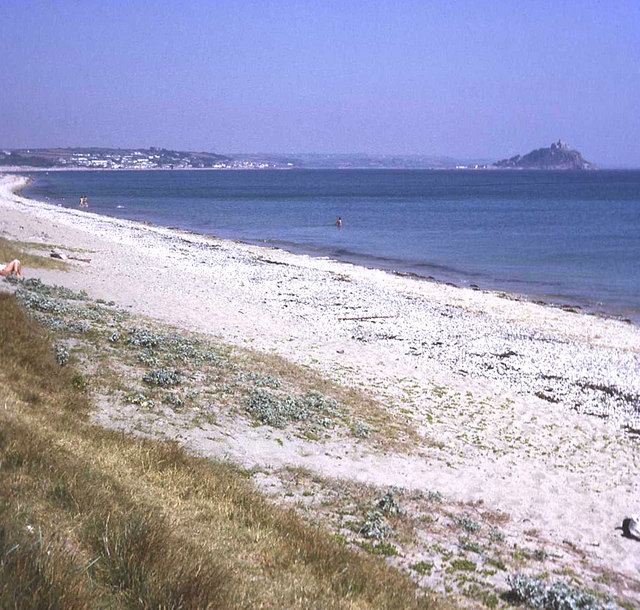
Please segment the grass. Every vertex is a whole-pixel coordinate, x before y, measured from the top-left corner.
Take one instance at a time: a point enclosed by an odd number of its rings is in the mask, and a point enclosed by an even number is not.
[[[0,237],[0,261],[7,263],[16,258],[20,259],[25,269],[32,267],[60,270],[68,270],[69,264],[61,260],[48,257],[31,254],[22,249],[20,242],[16,242]]]
[[[0,607],[31,608],[263,608],[441,608],[444,603],[419,593],[410,579],[375,557],[353,551],[321,529],[309,525],[293,512],[268,504],[233,465],[189,456],[175,443],[136,438],[88,423],[91,399],[72,362],[60,367],[50,338],[23,311],[13,296],[0,295],[3,323],[0,327],[0,458],[1,462]]]

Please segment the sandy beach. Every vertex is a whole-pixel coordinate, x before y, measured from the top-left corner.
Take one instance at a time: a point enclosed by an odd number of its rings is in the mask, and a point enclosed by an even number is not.
[[[212,439],[212,430],[170,428],[169,435],[205,456],[227,457],[244,465],[273,469],[298,465],[332,478],[416,490],[437,490],[455,502],[478,502],[510,516],[507,528],[514,545],[526,538],[525,532],[536,530],[557,556],[578,570],[611,575],[614,590],[640,598],[640,542],[622,537],[619,527],[625,517],[640,513],[639,441],[640,425],[640,328],[632,324],[520,300],[505,294],[460,288],[373,269],[107,217],[30,200],[15,193],[27,179],[8,175],[0,177],[0,235],[9,239],[89,250],[71,262],[70,272],[24,269],[25,276],[87,292],[94,298],[112,300],[124,309],[193,331],[209,334],[227,343],[275,354],[309,367],[346,386],[363,387],[418,432],[413,446],[397,451],[341,440],[321,443],[290,437],[283,447],[263,427],[228,430]],[[105,425],[126,427],[121,411],[105,409],[94,417]],[[10,286],[0,279],[0,290]]]

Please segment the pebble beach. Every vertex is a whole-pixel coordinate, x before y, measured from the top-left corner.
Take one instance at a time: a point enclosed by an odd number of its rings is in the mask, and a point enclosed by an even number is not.
[[[121,308],[234,344],[273,354],[309,367],[344,385],[363,387],[409,421],[420,439],[410,451],[379,450],[338,442],[319,446],[297,439],[282,446],[255,429],[211,441],[198,430],[183,431],[182,442],[203,455],[228,458],[248,466],[303,466],[326,476],[411,489],[435,489],[460,502],[479,502],[510,515],[514,536],[527,529],[537,528],[560,550],[566,540],[586,554],[593,569],[612,570],[622,578],[621,590],[639,590],[640,543],[622,537],[617,528],[625,517],[640,512],[638,448],[640,441],[640,327],[632,323],[524,300],[515,295],[457,287],[401,274],[93,214],[26,199],[18,193],[27,178],[5,175],[0,177],[0,235],[9,239],[85,249],[67,272],[25,268],[24,275],[89,293],[92,297],[115,301]],[[109,426],[109,412],[95,418]]]

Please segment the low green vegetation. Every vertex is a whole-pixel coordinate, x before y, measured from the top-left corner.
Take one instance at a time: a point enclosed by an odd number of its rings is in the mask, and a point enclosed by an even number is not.
[[[366,538],[373,539],[380,541],[384,541],[389,535],[391,531],[387,524],[383,514],[378,509],[367,513],[364,521],[358,530],[359,534]]]
[[[0,398],[1,404],[0,460],[2,465],[0,518],[3,526],[0,549],[0,608],[246,608],[269,607],[294,608],[441,608],[443,603],[419,593],[409,579],[377,558],[350,549],[320,528],[307,525],[294,511],[274,507],[253,490],[244,473],[225,463],[191,457],[174,443],[137,438],[91,424],[87,418],[93,407],[86,383],[78,383],[79,355],[70,348],[71,356],[62,367],[50,338],[26,316],[14,296],[0,295],[4,322],[0,327]],[[108,338],[104,328],[87,331]]]
[[[458,524],[465,530],[469,532],[478,532],[481,528],[481,524],[473,520],[466,516],[464,516],[458,519]]]
[[[411,563],[409,567],[416,572],[421,575],[430,574],[434,566],[432,562],[421,561],[412,564]]]
[[[332,428],[336,418],[346,419],[345,414],[335,399],[328,398],[317,392],[309,392],[303,395],[283,395],[270,390],[258,387],[252,390],[245,403],[247,411],[259,422],[278,428],[284,428],[289,422],[307,422],[315,427]]]
[[[533,578],[523,574],[514,574],[507,579],[510,587],[509,597],[514,601],[535,609],[550,610],[612,610],[616,607],[612,600],[604,600],[590,593],[581,591],[570,586],[562,580],[557,580],[550,583],[538,578]]]
[[[318,441],[331,434],[350,436],[376,442],[393,443],[397,441],[396,432],[401,430],[400,421],[396,425],[368,396],[329,383],[317,375],[273,356],[237,349],[184,333],[132,322],[128,314],[117,309],[114,304],[92,300],[84,293],[57,286],[49,286],[35,279],[20,281],[12,280],[17,286],[16,297],[37,321],[54,334],[61,358],[74,360],[79,367],[89,369],[95,390],[108,396],[120,391],[119,400],[147,408],[158,417],[169,416],[160,409],[163,404],[175,412],[180,411],[196,425],[222,417],[235,417],[244,414],[260,425],[289,430],[305,439]],[[372,434],[382,416],[387,419],[383,434]],[[411,430],[405,426],[403,433],[411,435]]]
[[[450,562],[451,569],[454,571],[475,571],[477,567],[475,563],[469,560],[465,559],[455,559]]]
[[[392,544],[388,542],[382,541],[375,543],[368,541],[363,541],[357,544],[358,546],[370,554],[385,557],[391,557],[399,555],[398,549]]]

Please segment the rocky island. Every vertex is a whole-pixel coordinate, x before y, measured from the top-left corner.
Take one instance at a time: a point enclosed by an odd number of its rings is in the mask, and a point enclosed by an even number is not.
[[[504,159],[494,163],[494,167],[505,169],[530,169],[553,170],[584,170],[597,169],[594,165],[584,159],[579,151],[571,149],[568,145],[561,140],[552,143],[550,147],[537,149],[523,156],[517,155],[508,159]]]

